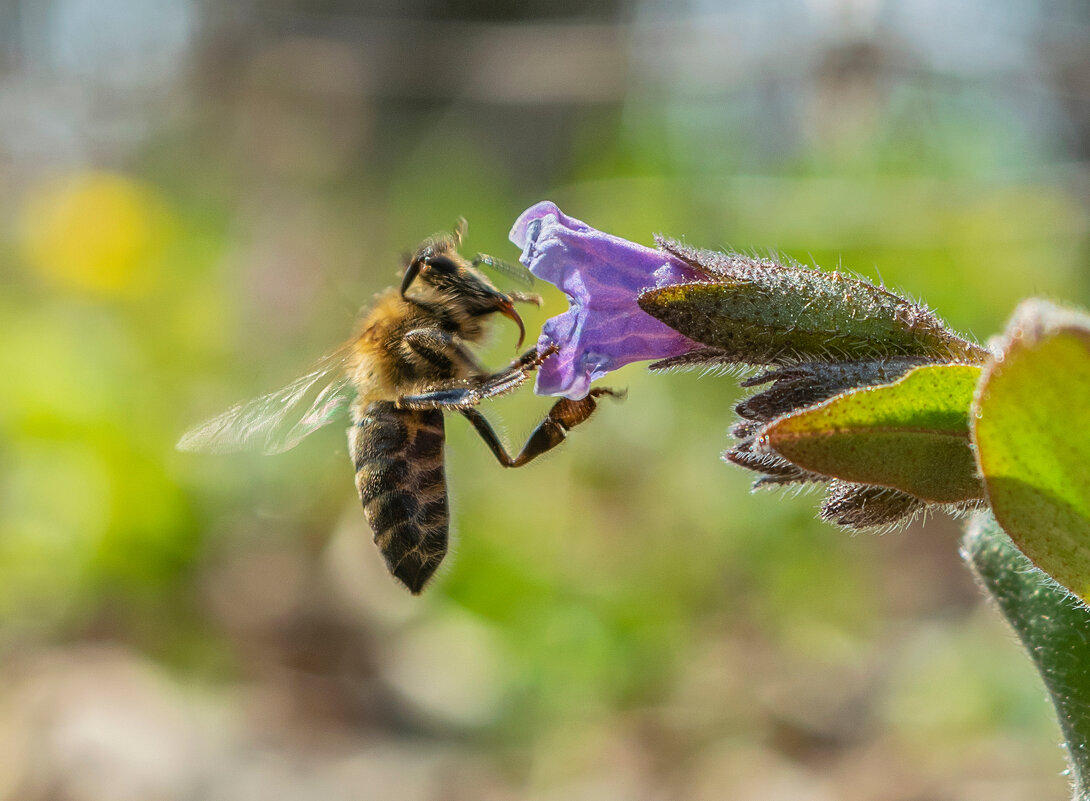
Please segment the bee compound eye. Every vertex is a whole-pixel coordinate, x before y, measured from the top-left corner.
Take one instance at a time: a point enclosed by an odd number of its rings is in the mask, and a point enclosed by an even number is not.
[[[426,266],[432,268],[436,273],[445,274],[450,274],[457,271],[457,267],[451,259],[445,256],[435,256],[427,260]]]

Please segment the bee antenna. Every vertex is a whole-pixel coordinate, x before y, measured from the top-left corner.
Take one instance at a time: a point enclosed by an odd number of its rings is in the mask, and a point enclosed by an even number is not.
[[[477,267],[483,265],[490,268],[495,272],[510,278],[523,285],[529,287],[534,286],[534,276],[522,263],[517,264],[482,253],[478,253],[472,261],[472,266]]]

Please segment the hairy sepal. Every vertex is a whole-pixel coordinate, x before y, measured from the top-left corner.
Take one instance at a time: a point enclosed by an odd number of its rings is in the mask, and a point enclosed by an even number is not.
[[[859,484],[873,485],[898,490],[926,502],[942,504],[976,500],[983,494],[969,440],[969,412],[980,368],[974,365],[948,364],[918,366],[894,383],[851,390],[816,405],[775,419],[758,433],[756,450],[776,455],[806,471]]]
[[[932,311],[873,284],[836,272],[831,273],[735,254],[695,249],[667,239],[658,238],[659,247],[705,275],[702,280],[646,289],[636,298],[641,309],[688,338],[740,363],[759,365],[787,365],[809,360],[826,361],[870,360],[893,357],[913,357],[931,361],[984,362],[988,352],[954,333]]]

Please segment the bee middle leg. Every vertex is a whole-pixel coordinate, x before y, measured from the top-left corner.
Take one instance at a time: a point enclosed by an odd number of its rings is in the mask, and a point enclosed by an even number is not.
[[[477,405],[483,400],[505,394],[520,386],[543,361],[558,350],[554,344],[541,349],[535,347],[530,349],[504,369],[496,373],[483,375],[474,379],[463,380],[433,387],[429,390],[418,394],[402,396],[397,401],[400,407],[418,409],[433,408],[462,409]]]
[[[607,395],[617,398],[624,398],[625,392],[606,388],[593,388],[585,398],[578,400],[562,398],[555,403],[546,417],[532,433],[518,455],[511,457],[489,422],[475,407],[483,400],[509,392],[524,382],[539,365],[558,349],[554,344],[542,348],[533,347],[517,359],[506,369],[490,375],[486,375],[474,382],[460,382],[447,386],[436,387],[426,392],[399,398],[396,404],[403,408],[436,408],[459,411],[470,422],[501,464],[506,467],[520,467],[563,442],[570,430],[588,419],[597,407],[597,398]]]
[[[585,398],[578,400],[562,398],[555,403],[544,420],[534,430],[517,456],[512,458],[487,419],[475,408],[463,408],[459,409],[486,443],[500,464],[506,467],[521,467],[565,441],[568,431],[590,418],[597,406],[596,398],[607,395],[620,399],[626,393],[608,388],[593,388]]]

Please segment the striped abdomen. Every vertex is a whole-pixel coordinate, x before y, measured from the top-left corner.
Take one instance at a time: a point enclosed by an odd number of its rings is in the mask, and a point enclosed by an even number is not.
[[[374,540],[383,554],[390,572],[414,593],[419,593],[447,553],[449,513],[443,463],[444,423],[441,410],[402,410],[391,401],[375,401],[367,406],[356,425],[349,432],[349,444],[355,462],[357,486],[367,519],[374,532]]]

